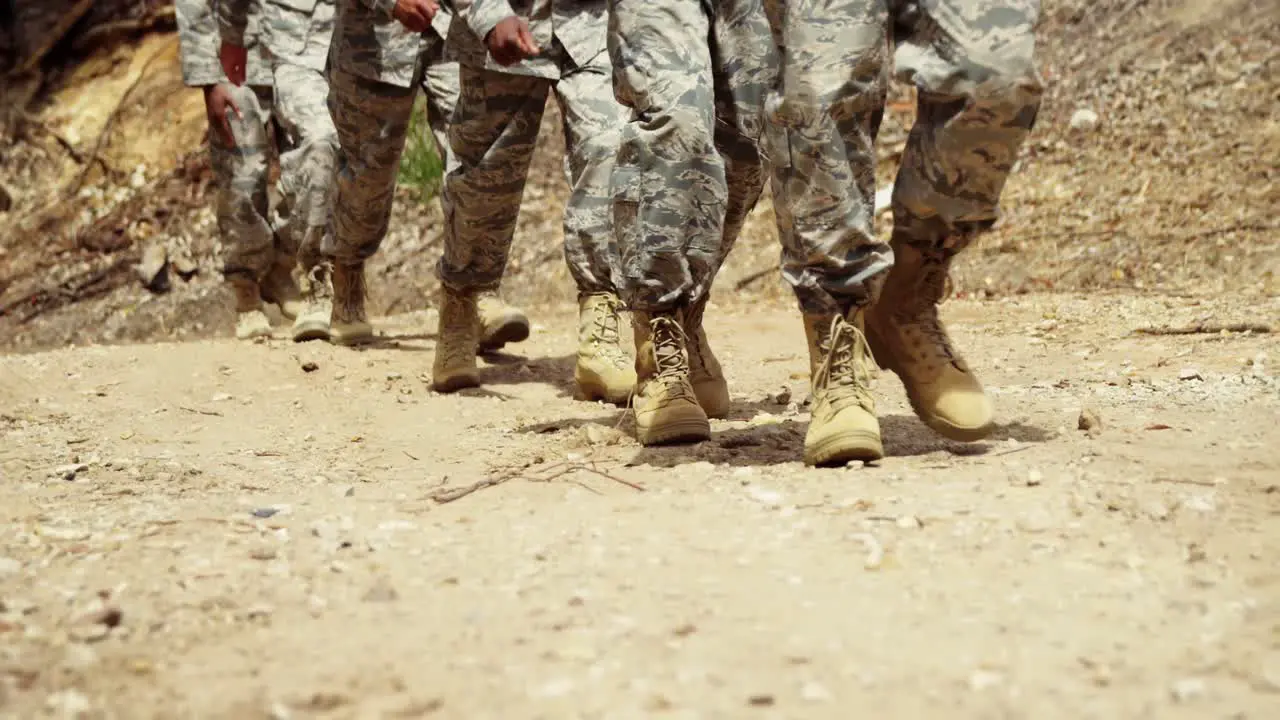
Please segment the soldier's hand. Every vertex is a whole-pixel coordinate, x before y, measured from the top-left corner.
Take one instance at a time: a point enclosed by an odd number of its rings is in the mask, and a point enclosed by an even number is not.
[[[396,4],[393,10],[393,17],[411,31],[418,33],[424,32],[429,29],[432,21],[439,7],[437,0],[396,0]]]
[[[232,129],[228,115],[228,110],[234,111],[237,117],[242,120],[243,116],[228,87],[220,84],[204,86],[204,96],[209,124],[212,130],[219,135],[226,147],[234,148],[237,144]]]
[[[227,77],[234,85],[239,86],[244,84],[246,76],[247,52],[246,48],[225,42],[222,42],[220,50],[220,60],[224,71]]]
[[[508,66],[514,64],[530,57],[538,55],[540,51],[532,35],[527,20],[518,16],[510,16],[499,22],[485,38],[490,55],[499,65]]]

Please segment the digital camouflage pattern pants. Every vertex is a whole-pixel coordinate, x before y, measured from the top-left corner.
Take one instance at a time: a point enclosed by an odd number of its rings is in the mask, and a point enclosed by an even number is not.
[[[270,162],[275,150],[271,136],[273,100],[272,88],[264,86],[227,86],[241,113],[241,117],[230,111],[228,117],[236,144],[232,147],[227,146],[218,132],[210,132],[210,161],[217,188],[215,212],[223,246],[224,274],[229,277],[239,275],[260,282],[281,257],[292,257],[297,248],[288,244],[288,239],[275,233],[270,218],[268,186]]]
[[[784,274],[793,285],[806,312],[834,312],[873,302],[893,254],[876,240],[873,225],[875,138],[883,112],[891,58],[897,78],[917,88],[918,117],[909,137],[893,192],[894,238],[928,252],[956,253],[997,220],[999,198],[1016,156],[1036,117],[1043,87],[1033,63],[1040,0],[828,0],[821,2],[765,1],[785,69],[768,104],[775,201],[784,248]]]
[[[443,61],[444,41],[434,34],[435,41],[421,54],[414,81],[405,88],[335,69],[331,70],[329,105],[338,133],[341,148],[336,185],[333,232],[328,236],[324,249],[325,254],[346,265],[357,264],[376,253],[388,229],[397,177],[418,89],[425,93],[427,122],[447,173],[456,166],[456,158],[448,142],[447,129],[458,98],[458,63]]]
[[[761,192],[764,180],[761,115],[765,95],[773,85],[776,55],[760,0],[666,0],[609,0],[609,54],[614,67],[614,92],[631,114],[623,128],[612,185],[614,233],[622,256],[621,292],[631,309],[652,312],[668,310],[703,299]]]
[[[766,144],[783,258],[783,271],[806,313],[827,314],[874,301],[893,252],[874,235],[874,140],[883,113],[891,49],[898,77],[918,88],[920,116],[910,135],[894,195],[895,237],[932,250],[954,253],[998,218],[998,199],[1017,151],[1033,123],[1042,90],[1033,62],[1038,0],[723,0],[719,2],[611,0],[610,46],[619,98],[633,110],[619,158],[615,215],[624,261],[624,296],[637,310],[665,310],[695,301],[707,292],[726,250],[715,248],[718,213],[727,214],[733,187],[721,181],[718,155],[707,151],[717,131],[730,124],[709,111],[708,92],[735,93],[737,103],[752,102],[760,95],[741,91],[742,76],[767,85]],[[777,61],[749,38],[726,32],[731,20],[755,16],[764,4]],[[767,69],[784,68],[775,79]]]
[[[459,165],[445,180],[446,226],[443,255],[437,270],[443,285],[459,291],[496,289],[503,277],[548,92],[554,92],[564,120],[567,177],[571,192],[564,211],[565,254],[579,293],[616,292],[617,253],[610,229],[609,185],[623,110],[613,98],[608,61],[603,53],[587,67],[576,67],[557,41],[543,51],[556,57],[561,71],[559,80],[473,68],[465,65],[460,68],[461,92],[449,135]]]
[[[337,134],[327,106],[328,82],[323,71],[285,62],[277,62],[274,67],[274,112],[279,132],[281,215],[283,222],[280,231],[297,250],[298,264],[305,274],[322,261],[321,247],[328,230],[337,154]]]

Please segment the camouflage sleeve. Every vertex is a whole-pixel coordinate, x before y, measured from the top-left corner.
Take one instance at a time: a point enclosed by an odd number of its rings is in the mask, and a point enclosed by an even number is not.
[[[374,11],[388,18],[392,17],[393,12],[398,0],[362,0],[360,1]]]
[[[219,44],[217,23],[210,3],[217,0],[175,0],[175,14],[179,32],[180,62],[184,84],[190,87],[213,85],[222,82],[223,73],[219,59]]]
[[[458,16],[464,17],[468,25],[481,40],[485,39],[493,28],[501,21],[516,14],[508,0],[455,0],[454,5]]]
[[[218,5],[218,20],[222,42],[243,47],[245,46],[245,37],[251,5],[256,6],[251,9],[255,11],[261,9],[257,6],[262,0],[211,0]]]

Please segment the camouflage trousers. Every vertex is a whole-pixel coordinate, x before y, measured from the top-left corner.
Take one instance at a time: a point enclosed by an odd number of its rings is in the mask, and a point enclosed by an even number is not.
[[[276,151],[272,138],[273,108],[272,88],[264,86],[227,86],[228,89],[241,112],[241,118],[231,111],[228,117],[236,143],[234,147],[227,146],[218,132],[210,132],[210,161],[217,188],[215,212],[223,246],[224,276],[248,276],[259,283],[275,264],[292,258],[297,248],[288,244],[288,238],[274,232],[270,218],[268,185],[271,158]]]
[[[340,148],[336,186],[333,230],[323,246],[324,254],[347,266],[362,262],[377,252],[388,229],[400,163],[419,87],[425,93],[428,125],[447,172],[457,165],[448,142],[447,127],[458,98],[458,64],[443,61],[444,41],[433,35],[435,41],[420,55],[413,82],[406,88],[331,68],[329,107],[338,132]]]
[[[553,92],[562,111],[566,150],[565,169],[571,191],[564,210],[564,244],[569,269],[580,293],[616,292],[619,262],[609,223],[609,185],[623,111],[612,96],[608,59],[602,55],[586,67],[576,67],[558,43],[543,51],[555,55],[561,67],[559,80],[461,66],[460,98],[449,133],[459,167],[447,176],[444,188],[446,223],[443,254],[437,271],[443,285],[458,291],[496,289],[503,277],[548,93]]]
[[[806,312],[834,312],[874,302],[886,271],[892,264],[892,251],[878,240],[874,230],[875,138],[882,117],[891,62],[898,78],[917,88],[918,118],[909,135],[893,194],[894,238],[927,251],[955,253],[998,219],[998,200],[1017,153],[1036,117],[1043,86],[1034,67],[1035,29],[1039,13],[1039,0],[830,0],[818,3],[764,0],[783,57],[778,85],[768,101],[769,143],[779,230],[785,248],[783,270]]]
[[[650,312],[669,310],[704,298],[763,188],[764,167],[761,149],[763,103],[775,77],[776,54],[760,0],[666,0],[609,0],[609,52],[614,69],[614,90],[619,101],[631,111],[629,121],[624,125],[611,188],[614,232],[622,258],[621,294],[633,309]]]
[[[329,213],[337,155],[336,132],[325,103],[329,83],[321,71],[289,63],[277,63],[273,69],[275,96],[274,112],[279,132],[280,177],[278,187],[281,196],[279,232],[289,238],[288,242],[297,249],[298,265],[304,274],[322,261],[321,246],[329,226]]]

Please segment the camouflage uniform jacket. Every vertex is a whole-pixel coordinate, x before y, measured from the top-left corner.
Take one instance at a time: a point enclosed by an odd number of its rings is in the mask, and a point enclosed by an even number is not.
[[[219,0],[219,21],[222,40],[244,46],[251,5],[261,9],[262,40],[275,61],[324,71],[333,32],[335,16],[334,0]]]
[[[462,22],[456,23],[447,40],[446,53],[463,64],[473,67],[553,79],[560,78],[560,66],[552,50],[554,39],[559,41],[571,61],[578,67],[584,67],[606,49],[607,5],[604,0],[454,0],[455,13]],[[518,15],[528,20],[533,37],[542,51],[540,55],[509,67],[498,65],[488,55],[483,39],[502,20],[513,15]]]
[[[180,45],[180,61],[184,84],[191,87],[212,85],[228,82],[219,59],[220,39],[215,7],[220,0],[176,0],[175,5]],[[258,14],[254,13],[247,18],[247,25],[243,38],[248,55],[246,84],[256,86],[271,86],[272,82],[269,57],[263,44],[259,42]]]
[[[346,73],[404,88],[413,83],[419,57],[431,40],[408,30],[391,15],[396,0],[338,0],[338,17],[332,41],[331,61],[334,68]],[[451,14],[446,6],[447,2],[442,0],[440,7],[432,22],[432,30],[442,39],[446,38],[450,29]]]

